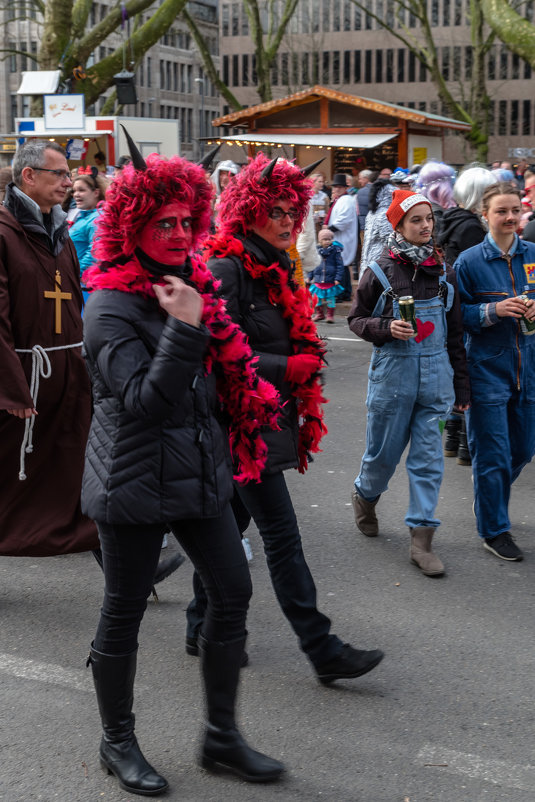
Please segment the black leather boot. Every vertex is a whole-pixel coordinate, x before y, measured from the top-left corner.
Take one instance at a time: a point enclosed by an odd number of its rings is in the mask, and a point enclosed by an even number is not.
[[[468,446],[465,418],[463,417],[461,429],[459,435],[459,442],[457,454],[457,464],[467,466],[471,466],[471,458]]]
[[[455,416],[446,420],[445,425],[445,429],[444,456],[449,457],[456,457],[459,446],[459,438],[463,420],[463,418]]]
[[[117,778],[121,788],[131,793],[148,796],[156,796],[168,788],[168,782],[155,771],[143,756],[134,733],[134,716],[132,712],[134,679],[136,671],[137,651],[121,656],[103,654],[91,647],[88,663],[91,665],[103,730],[103,735],[100,747],[99,757],[103,769]]]
[[[200,762],[204,768],[214,771],[228,771],[250,782],[267,782],[277,780],[285,770],[282,763],[252,749],[244,740],[237,728],[235,720],[235,706],[240,669],[244,651],[245,637],[226,643],[207,641],[200,635],[198,640],[206,697],[208,723],[202,748]]]

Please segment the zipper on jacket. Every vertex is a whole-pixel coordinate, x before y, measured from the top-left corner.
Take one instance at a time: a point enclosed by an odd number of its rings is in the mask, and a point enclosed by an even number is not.
[[[521,365],[521,351],[519,345],[519,340],[520,324],[517,319],[516,344],[518,356],[517,363],[517,374],[516,379],[517,391],[521,389],[520,381]],[[514,296],[517,296],[513,270],[512,269],[512,258],[510,254],[503,254],[508,266],[511,278]]]

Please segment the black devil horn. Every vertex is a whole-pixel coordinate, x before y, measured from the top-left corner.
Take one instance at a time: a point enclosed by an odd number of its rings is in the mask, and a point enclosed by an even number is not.
[[[321,164],[325,159],[325,157],[322,158],[303,168],[301,168],[301,171],[304,177],[308,177],[313,171],[313,170]]]
[[[264,167],[259,177],[259,181],[269,181],[272,174],[274,168],[278,160],[278,157],[276,157]]]
[[[223,144],[221,143],[212,148],[198,163],[198,166],[202,167],[206,172],[210,167],[217,153]]]
[[[135,169],[143,171],[147,169],[147,165],[144,159],[139,150],[126,129],[122,123],[120,123],[126,137],[129,151],[132,159],[132,163]]]

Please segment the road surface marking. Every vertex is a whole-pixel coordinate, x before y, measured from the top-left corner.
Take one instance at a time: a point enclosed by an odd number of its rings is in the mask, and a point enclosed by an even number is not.
[[[332,337],[331,336],[327,337],[328,340],[332,340],[348,342],[364,342],[364,340],[360,338],[356,337],[348,338],[336,337]]]
[[[535,766],[514,764],[509,761],[483,758],[479,756],[447,749],[429,744],[425,744],[420,750],[417,757],[419,763],[428,767],[436,767],[438,771],[460,774],[491,783],[522,790],[531,791],[535,788]]]
[[[39,681],[87,692],[93,692],[93,685],[90,671],[63,668],[59,665],[40,662],[0,653],[0,672],[25,679]]]

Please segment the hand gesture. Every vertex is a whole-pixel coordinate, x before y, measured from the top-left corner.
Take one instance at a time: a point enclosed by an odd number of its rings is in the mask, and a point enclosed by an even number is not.
[[[517,297],[511,297],[496,303],[495,310],[498,317],[512,317],[518,319],[524,315],[534,314],[531,308],[533,302],[529,300],[529,307],[524,301]]]
[[[411,339],[415,334],[414,330],[412,326],[408,321],[393,319],[390,325],[390,332],[395,339],[399,339],[405,341]]]
[[[203,307],[203,301],[197,290],[189,286],[181,279],[175,276],[167,275],[163,277],[167,284],[161,285],[154,285],[154,290],[158,301],[162,309],[175,318],[195,327],[199,327],[200,325]]]
[[[33,415],[38,415],[36,408],[28,408],[26,409],[6,409],[5,411],[10,414],[16,417],[23,419],[29,418]]]

